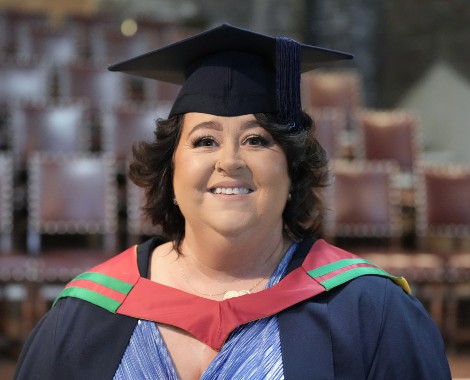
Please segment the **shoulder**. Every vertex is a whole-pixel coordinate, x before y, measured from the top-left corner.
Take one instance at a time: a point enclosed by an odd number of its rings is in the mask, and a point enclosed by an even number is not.
[[[56,306],[47,313],[33,331],[24,346],[17,364],[15,379],[48,378],[112,378],[137,321],[136,319],[110,313],[105,310],[87,302],[74,298],[66,298],[58,302]],[[100,362],[101,366],[87,366],[82,363]]]
[[[370,261],[338,247],[332,245],[323,240],[317,240],[311,247],[301,265],[308,275],[313,278],[328,291],[334,288],[349,282],[356,278],[369,275],[385,277],[390,279],[401,287],[407,293],[411,292],[409,285],[403,277],[398,277],[391,275]]]
[[[100,263],[90,269],[86,272],[97,272],[105,274],[126,273],[133,272],[145,277],[148,269],[150,259],[153,251],[157,248],[165,244],[159,237],[154,237],[138,245],[134,245]]]
[[[381,343],[387,344],[383,336],[403,336],[403,332],[416,330],[420,333],[431,334],[438,343],[441,339],[440,334],[429,315],[418,299],[411,294],[409,286],[404,279],[391,276],[371,263],[363,263],[360,257],[322,241],[317,241],[310,251],[310,263],[314,268],[310,273],[315,272],[319,275],[314,278],[323,285],[333,285],[325,288],[328,290],[310,301],[324,304],[332,329],[341,334],[345,326],[359,332],[358,339],[364,338],[372,349],[382,339]]]
[[[396,318],[398,314],[408,313],[411,310],[416,310],[422,313],[427,314],[420,302],[413,296],[405,292],[402,288],[386,277],[371,275],[365,275],[353,279],[325,293],[325,297],[327,301],[330,315],[341,315],[336,319],[347,318],[356,318],[359,324],[369,324],[369,329],[373,324],[377,332],[382,328],[383,321],[387,318]],[[389,316],[387,312],[393,312]]]
[[[355,344],[365,365],[365,371],[373,378],[405,378],[411,374],[416,379],[426,379],[433,378],[446,379],[450,378],[444,343],[440,332],[426,310],[417,298],[405,292],[402,288],[386,277],[372,276],[361,276],[328,292],[326,301],[333,343],[337,357],[347,357],[352,354],[342,349],[345,339],[351,344]],[[347,335],[354,336],[349,342]]]
[[[358,276],[354,276],[359,272],[348,273],[347,269],[361,267],[361,263],[357,261],[357,256],[321,241],[314,242],[310,241],[301,242],[298,255],[293,258],[291,265],[292,270],[303,267],[315,280],[323,286],[325,278],[329,279],[340,273],[346,273],[331,287],[325,287],[325,291],[287,309],[279,314],[279,320],[281,344],[285,359],[285,371],[293,378],[307,378],[320,370],[326,372],[323,378],[414,379],[421,380],[434,378],[451,379],[442,339],[439,331],[420,302],[395,282],[394,278],[383,275],[371,274],[372,270],[364,271]]]
[[[19,359],[15,379],[29,379],[33,377],[46,379],[53,378],[112,378],[138,319],[112,313],[106,309],[97,305],[69,294],[62,292],[54,306],[42,319],[34,329],[26,341]],[[81,288],[95,283],[99,286],[104,281],[106,286],[113,286],[117,283],[109,278],[132,282],[139,273],[145,273],[153,247],[159,244],[158,239],[152,239],[141,245],[132,247],[87,271],[91,276],[80,275],[68,285],[67,290],[74,287]],[[101,366],[84,366],[83,363],[92,363],[101,362]]]
[[[409,298],[415,298],[407,293],[402,288],[387,277],[376,275],[362,275],[364,276],[359,276],[329,291],[331,301],[335,300],[337,298],[350,298],[356,301],[383,303],[388,301]]]

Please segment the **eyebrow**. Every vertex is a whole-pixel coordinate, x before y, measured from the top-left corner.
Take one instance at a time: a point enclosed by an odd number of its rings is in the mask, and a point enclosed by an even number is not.
[[[221,123],[212,121],[206,121],[198,124],[194,126],[188,134],[188,136],[190,136],[194,133],[201,129],[210,129],[218,131],[220,131],[223,129],[223,125]],[[241,129],[243,130],[258,127],[263,128],[258,122],[257,120],[248,120],[240,125]]]

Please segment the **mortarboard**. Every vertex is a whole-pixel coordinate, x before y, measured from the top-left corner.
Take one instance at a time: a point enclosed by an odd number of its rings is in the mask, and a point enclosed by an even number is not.
[[[286,37],[272,37],[225,24],[188,38],[119,63],[109,66],[109,70],[122,72],[146,78],[183,85],[174,103],[169,116],[191,112],[200,112],[223,116],[235,116],[256,113],[276,113],[281,122],[288,124],[293,131],[298,130],[301,109],[300,94],[300,74],[311,70],[325,63],[352,58],[351,54],[299,43]]]

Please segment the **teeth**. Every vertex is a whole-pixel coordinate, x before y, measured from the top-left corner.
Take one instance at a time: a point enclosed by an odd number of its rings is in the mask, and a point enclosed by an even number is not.
[[[250,190],[246,188],[216,188],[212,190],[213,193],[218,194],[246,194],[250,193]]]

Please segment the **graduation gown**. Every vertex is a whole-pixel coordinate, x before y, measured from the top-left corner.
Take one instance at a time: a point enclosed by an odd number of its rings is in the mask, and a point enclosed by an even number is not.
[[[94,380],[113,379],[139,317],[175,325],[185,329],[212,347],[220,347],[237,325],[274,313],[278,316],[284,373],[286,379],[451,379],[442,339],[438,330],[420,303],[394,282],[399,283],[407,290],[405,281],[387,275],[372,265],[324,242],[307,239],[300,244],[290,263],[285,277],[274,287],[257,293],[220,302],[203,299],[159,284],[151,287],[136,285],[146,279],[150,255],[154,247],[160,243],[157,239],[152,239],[138,247],[136,256],[127,250],[126,257],[134,257],[139,279],[134,280],[133,289],[123,297],[124,301],[115,305],[84,296],[75,297],[73,281],[64,292],[54,306],[37,325],[26,342],[19,359],[14,379],[81,379]],[[115,265],[113,260],[97,269],[103,273],[124,273],[122,278],[131,281],[132,269],[115,271],[115,266],[130,267],[124,260]],[[153,305],[151,300],[160,299],[157,295],[162,290],[177,300],[167,299],[169,309],[160,301]],[[83,278],[78,285],[86,287]]]

